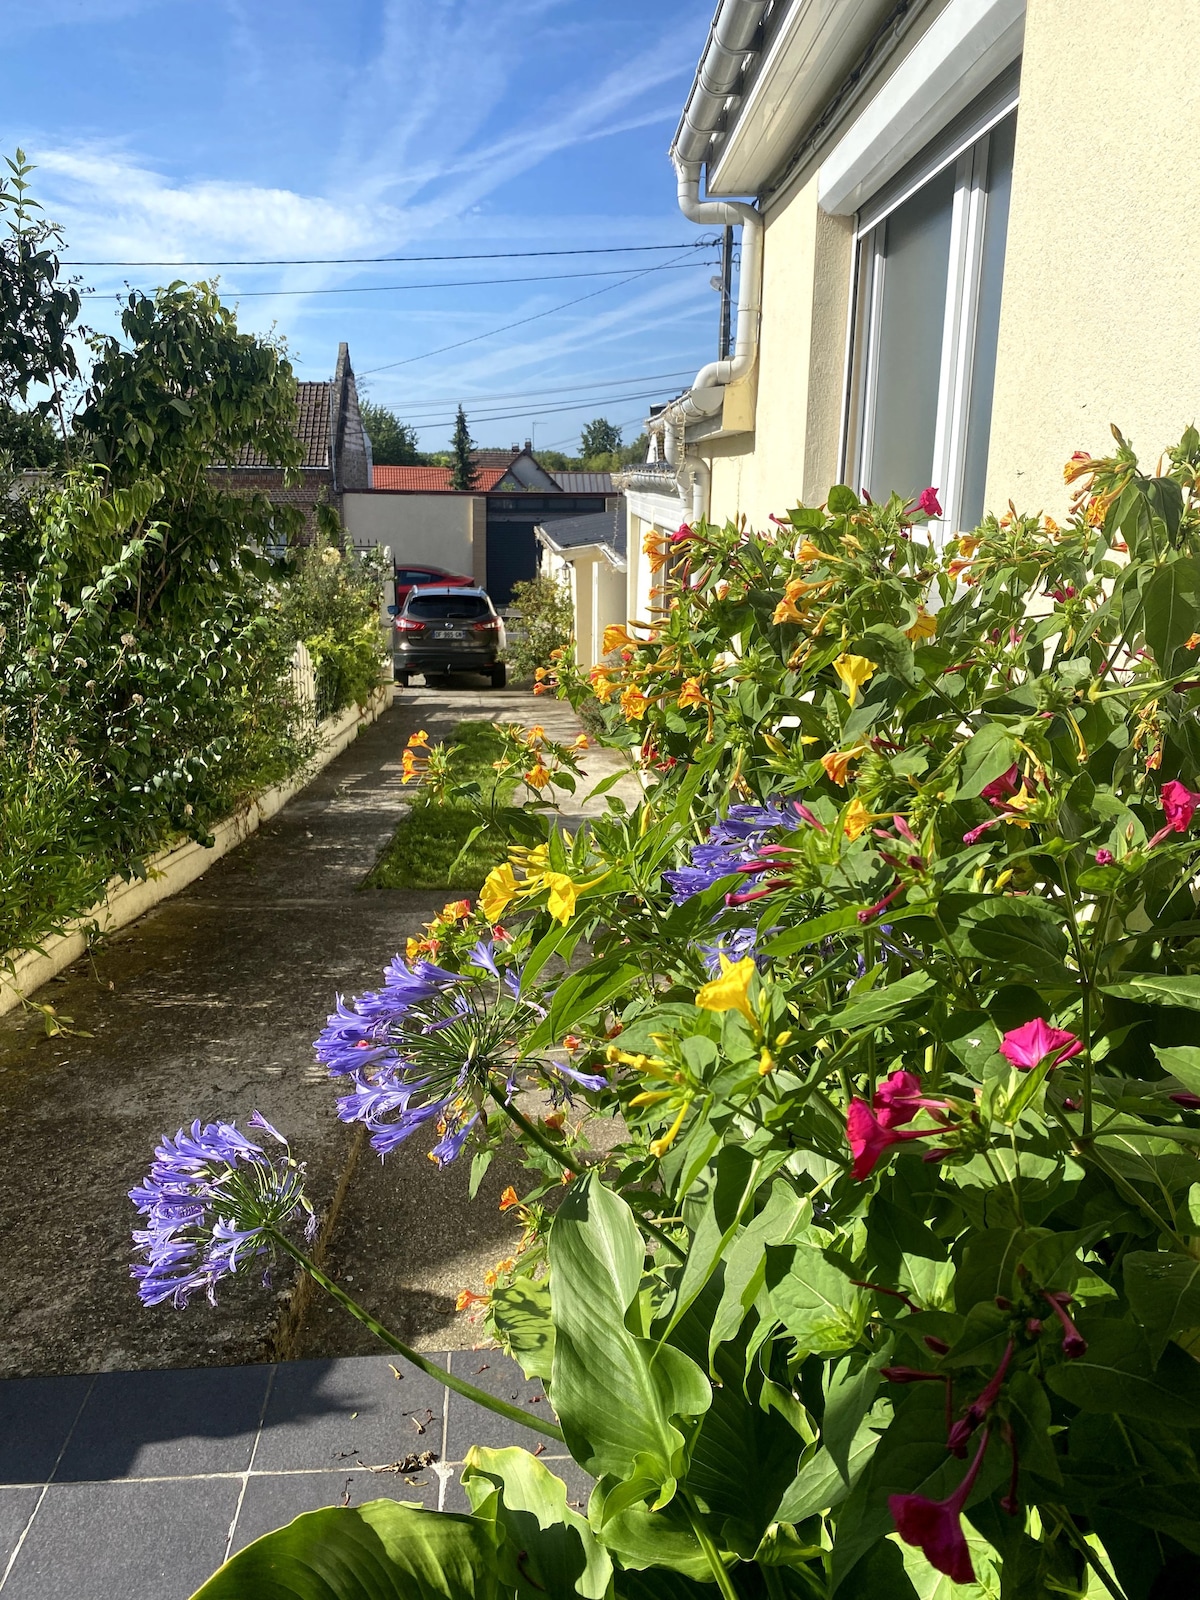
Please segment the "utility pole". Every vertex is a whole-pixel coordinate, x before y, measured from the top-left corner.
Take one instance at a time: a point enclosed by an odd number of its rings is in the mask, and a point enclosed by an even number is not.
[[[733,253],[733,225],[725,225],[723,232],[720,283],[721,303],[719,333],[718,359],[728,359],[731,348],[731,296]]]

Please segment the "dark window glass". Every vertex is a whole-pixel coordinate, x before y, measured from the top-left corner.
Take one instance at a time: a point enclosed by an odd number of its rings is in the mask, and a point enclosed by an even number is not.
[[[422,595],[418,594],[410,597],[405,606],[405,614],[417,618],[437,618],[471,620],[483,618],[493,614],[489,601],[485,597],[477,595]]]

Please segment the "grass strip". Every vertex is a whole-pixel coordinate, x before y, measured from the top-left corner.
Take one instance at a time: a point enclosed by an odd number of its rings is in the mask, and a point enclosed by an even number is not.
[[[417,789],[411,810],[399,823],[390,841],[364,883],[363,888],[402,889],[479,889],[492,868],[506,860],[508,845],[502,830],[481,834],[463,856],[463,848],[477,821],[476,813],[463,804],[426,798]],[[492,763],[501,757],[505,746],[503,736],[488,722],[467,719],[457,724],[446,743],[452,750],[454,779],[460,783],[477,782],[488,796],[496,776]],[[506,811],[516,784],[510,779],[500,784],[497,800]]]

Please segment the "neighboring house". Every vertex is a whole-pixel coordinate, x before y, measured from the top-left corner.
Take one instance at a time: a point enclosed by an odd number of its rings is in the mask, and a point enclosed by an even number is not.
[[[273,500],[300,507],[305,515],[305,534],[310,538],[315,528],[315,507],[323,501],[343,514],[345,492],[368,489],[371,479],[370,444],[362,423],[356,386],[346,342],[340,345],[333,380],[297,383],[297,433],[304,450],[298,483],[284,484],[284,469],[269,464],[256,450],[245,448],[233,464],[214,470],[223,484],[236,490],[266,492]]]
[[[943,536],[974,526],[986,509],[1020,508],[1060,515],[1066,506],[1061,465],[1076,448],[1105,454],[1116,422],[1149,463],[1200,414],[1199,311],[1194,279],[1200,244],[1195,148],[1200,109],[1195,6],[1100,0],[721,0],[672,148],[683,214],[701,226],[741,225],[741,259],[734,355],[701,370],[690,390],[649,419],[654,463],[617,475],[630,504],[627,615],[645,617],[651,579],[642,549],[646,532],[670,533],[682,519],[746,517],[757,527],[801,499],[818,504],[838,480],[879,496],[938,488],[944,513],[934,531]]]
[[[598,661],[604,626],[623,614],[626,593],[627,523],[625,501],[616,499],[606,510],[583,515],[562,517],[538,526],[535,533],[542,550],[541,571],[568,584],[574,604],[576,660],[584,670]]]
[[[473,575],[500,606],[508,603],[514,583],[531,579],[537,571],[536,525],[583,513],[604,511],[610,497],[600,490],[568,492],[536,461],[530,443],[507,451],[478,450],[474,454],[478,482],[473,492],[452,491],[449,467],[375,466],[372,488],[343,496],[343,513],[348,535],[355,546],[389,546],[397,563],[424,562]]]

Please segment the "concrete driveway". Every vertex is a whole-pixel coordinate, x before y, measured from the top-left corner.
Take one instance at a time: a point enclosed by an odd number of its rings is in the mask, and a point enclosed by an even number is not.
[[[412,688],[271,822],[184,893],[164,903],[39,992],[78,1032],[47,1038],[39,1016],[17,1011],[0,1020],[0,1316],[0,1377],[250,1362],[307,1355],[347,1355],[374,1348],[351,1319],[296,1291],[291,1278],[278,1274],[272,1291],[247,1281],[225,1288],[216,1310],[196,1301],[185,1311],[140,1309],[128,1271],[132,1210],[125,1193],[144,1173],[155,1141],[193,1119],[245,1118],[256,1108],[292,1139],[294,1153],[308,1163],[309,1193],[325,1217],[330,1270],[398,1332],[427,1349],[463,1348],[478,1341],[479,1329],[452,1311],[455,1294],[508,1252],[516,1232],[496,1206],[511,1173],[495,1162],[475,1202],[467,1202],[467,1161],[439,1173],[415,1145],[380,1164],[333,1115],[334,1090],[312,1056],[311,1043],[336,995],[375,986],[385,963],[446,902],[446,892],[359,890],[408,802],[401,780],[401,752],[417,727],[441,738],[463,717],[542,723],[554,737],[573,738],[579,728],[566,705],[518,690],[493,691],[466,677],[446,686]],[[617,758],[600,751],[588,767],[592,782],[612,771]]]

